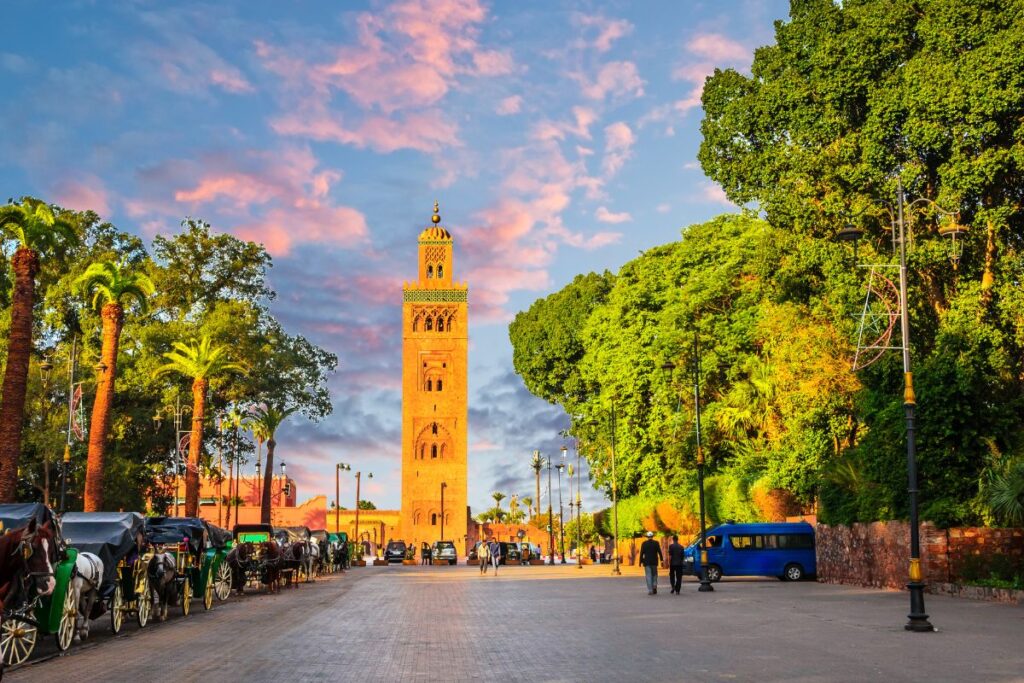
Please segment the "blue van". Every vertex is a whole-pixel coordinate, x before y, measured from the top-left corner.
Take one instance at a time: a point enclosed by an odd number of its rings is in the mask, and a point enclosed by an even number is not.
[[[719,581],[722,576],[774,576],[782,580],[796,581],[816,574],[816,559],[814,527],[805,522],[792,523],[729,523],[717,525],[706,532],[707,568],[707,578],[713,582]],[[686,572],[696,574],[700,569],[700,553],[698,545],[699,535],[685,550]]]

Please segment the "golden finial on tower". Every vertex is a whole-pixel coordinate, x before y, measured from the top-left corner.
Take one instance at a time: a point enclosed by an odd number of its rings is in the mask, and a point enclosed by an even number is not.
[[[439,206],[437,201],[435,199],[434,208],[434,212],[431,219],[434,224],[439,224],[441,218],[439,215]]]

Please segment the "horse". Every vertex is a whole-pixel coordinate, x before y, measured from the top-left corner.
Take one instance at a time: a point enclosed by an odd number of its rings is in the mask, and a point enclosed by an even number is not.
[[[283,553],[280,547],[276,541],[266,541],[261,544],[260,575],[260,579],[263,584],[267,586],[267,592],[272,593],[279,592],[282,569],[284,561]]]
[[[310,582],[314,580],[315,576],[319,575],[321,567],[321,549],[318,543],[314,541],[306,541],[306,552],[303,559],[303,564],[306,570],[307,581]]]
[[[286,585],[292,587],[298,588],[297,574],[298,570],[304,563],[307,556],[306,541],[297,541],[292,543],[286,543],[283,549],[283,571],[287,572]]]
[[[245,586],[248,580],[250,567],[254,556],[254,548],[252,542],[246,542],[235,546],[231,549],[225,558],[231,572],[232,577],[231,582],[231,588],[239,594],[243,594]]]
[[[39,526],[34,518],[24,528],[12,530],[0,538],[0,599],[5,610],[17,607],[34,599],[36,595],[44,596],[51,595],[56,586],[54,567],[57,563],[58,550],[53,527],[49,521]]]
[[[75,568],[70,588],[74,593],[77,608],[75,640],[83,640],[88,638],[90,619],[95,619],[102,615],[105,610],[104,603],[100,598],[99,592],[104,572],[104,565],[101,559],[93,553],[85,552],[79,552],[76,559]]]
[[[155,552],[147,565],[147,570],[152,598],[148,596],[143,596],[139,599],[153,599],[157,607],[157,612],[162,622],[167,619],[169,605],[177,603],[178,595],[176,578],[177,574],[176,560],[173,554],[168,552]]]

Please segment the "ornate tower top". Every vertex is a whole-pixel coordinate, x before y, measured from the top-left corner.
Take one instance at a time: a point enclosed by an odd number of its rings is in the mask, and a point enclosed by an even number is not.
[[[452,236],[446,229],[439,225],[441,218],[438,212],[440,208],[436,200],[434,206],[434,212],[430,219],[434,226],[428,227],[422,231],[419,237],[419,242],[432,241],[451,241]]]
[[[404,300],[409,301],[443,300],[448,301],[466,301],[466,284],[453,280],[453,239],[451,233],[440,224],[439,204],[435,200],[430,224],[418,236],[418,279],[411,283],[407,282],[403,284]],[[423,294],[423,290],[435,290],[431,295]]]

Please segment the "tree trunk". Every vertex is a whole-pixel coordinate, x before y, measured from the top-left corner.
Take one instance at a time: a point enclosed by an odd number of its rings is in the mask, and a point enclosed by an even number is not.
[[[991,300],[994,283],[994,264],[996,253],[995,228],[993,221],[989,220],[987,223],[987,237],[984,261],[984,268],[981,283],[981,299],[983,306],[987,308]]]
[[[32,350],[32,333],[34,294],[34,279],[39,269],[39,256],[36,251],[22,247],[16,250],[12,258],[12,267],[15,279],[12,303],[7,362],[2,387],[2,402],[0,406],[0,503],[12,503],[16,501],[16,490],[30,355]]]
[[[109,301],[101,309],[102,331],[101,364],[106,368],[97,376],[97,386],[90,427],[84,498],[84,512],[103,511],[103,480],[105,460],[105,449],[110,426],[113,400],[115,393],[116,368],[119,339],[123,327],[124,315],[123,307],[118,303]]]
[[[273,469],[274,451],[276,446],[276,442],[271,434],[267,442],[267,450],[265,474],[261,505],[261,523],[267,524],[271,523],[271,497],[273,477]]]
[[[535,470],[536,488],[536,510],[537,518],[540,518],[541,513],[540,510],[541,501],[540,494],[540,473],[539,469]]]
[[[197,378],[193,380],[192,390],[193,398],[192,421],[189,449],[189,453],[185,476],[185,517],[198,517],[200,480],[199,471],[199,465],[202,447],[205,402],[205,398],[209,383],[208,378]]]
[[[232,491],[234,487],[234,459],[229,460],[228,495],[226,501],[226,518],[224,528],[231,530],[231,517],[233,502],[233,498]],[[234,495],[238,495],[237,490]]]

